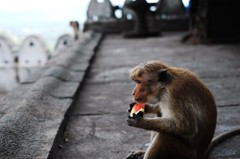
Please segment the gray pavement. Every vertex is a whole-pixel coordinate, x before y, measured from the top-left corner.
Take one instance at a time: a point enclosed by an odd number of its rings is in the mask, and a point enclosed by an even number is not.
[[[69,122],[65,131],[63,140],[59,145],[58,151],[56,151],[55,158],[66,159],[86,159],[121,159],[126,158],[127,154],[132,150],[141,149],[145,149],[149,141],[149,132],[127,126],[126,121],[128,114],[126,111],[130,102],[132,103],[131,94],[134,84],[129,78],[128,73],[131,67],[148,60],[159,60],[174,66],[186,68],[196,72],[200,78],[204,81],[213,93],[215,97],[218,109],[218,121],[215,135],[223,133],[239,127],[240,123],[240,47],[239,45],[186,45],[179,42],[183,34],[179,33],[173,34],[167,34],[161,37],[156,38],[138,39],[122,39],[122,37],[116,35],[106,36],[101,45],[92,64],[82,89],[79,94],[78,100],[69,118]],[[240,158],[240,135],[230,139],[217,147],[211,154],[211,159],[224,158],[235,159]]]

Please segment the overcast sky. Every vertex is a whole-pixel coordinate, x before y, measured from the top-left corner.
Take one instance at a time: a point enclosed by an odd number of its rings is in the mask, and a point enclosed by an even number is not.
[[[6,24],[16,24],[24,22],[28,22],[28,21],[33,23],[41,21],[51,21],[55,22],[61,20],[69,20],[76,19],[82,21],[84,21],[86,17],[86,11],[90,0],[51,0],[52,1],[46,0],[18,0],[20,1],[14,0],[4,0],[6,1],[1,1],[0,10],[0,23],[1,25]],[[112,0],[113,5],[122,5],[124,2],[124,0]]]
[[[83,23],[86,18],[86,11],[90,0],[49,0],[2,0],[0,6],[0,34],[2,33],[6,34],[10,36],[15,36],[23,38],[28,35],[33,34],[42,34],[43,37],[46,36],[53,38],[53,36],[57,36],[61,34],[67,33],[72,31],[68,23],[71,20],[77,20]],[[124,0],[114,0],[113,3],[115,5],[119,5],[124,3]]]

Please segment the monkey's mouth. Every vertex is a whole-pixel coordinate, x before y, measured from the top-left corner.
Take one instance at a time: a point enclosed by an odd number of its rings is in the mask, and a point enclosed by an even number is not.
[[[134,99],[137,103],[144,104],[146,102],[143,101],[143,97],[139,97],[139,98]]]

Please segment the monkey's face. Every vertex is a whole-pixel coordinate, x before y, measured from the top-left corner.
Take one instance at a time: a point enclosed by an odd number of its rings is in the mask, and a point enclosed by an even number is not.
[[[138,103],[144,104],[147,103],[152,103],[156,101],[157,102],[159,94],[158,88],[159,86],[159,82],[156,80],[152,80],[155,78],[148,78],[151,76],[147,75],[144,75],[140,77],[135,77],[137,78],[133,79],[136,83],[136,85],[134,89],[133,90],[132,95],[134,100]]]

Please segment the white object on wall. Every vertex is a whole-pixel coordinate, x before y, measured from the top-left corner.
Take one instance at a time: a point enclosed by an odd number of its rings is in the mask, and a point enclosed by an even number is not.
[[[35,67],[44,66],[48,60],[49,56],[49,52],[47,49],[45,44],[41,38],[33,35],[28,37],[23,41],[22,47],[20,50],[18,55],[19,59],[19,67]]]
[[[0,92],[6,93],[7,92],[15,88],[18,84],[17,78],[17,74],[15,62],[15,58],[12,51],[12,45],[9,39],[5,38],[7,37],[0,36]]]
[[[21,83],[26,81],[30,76],[31,75],[45,65],[48,60],[49,56],[49,52],[45,44],[41,38],[37,36],[33,35],[28,37],[23,41],[23,43],[18,55],[18,70],[19,82]]]
[[[68,34],[65,34],[59,37],[55,46],[55,50],[52,55],[54,56],[60,52],[62,50],[72,45],[74,41],[73,36],[72,36]]]

